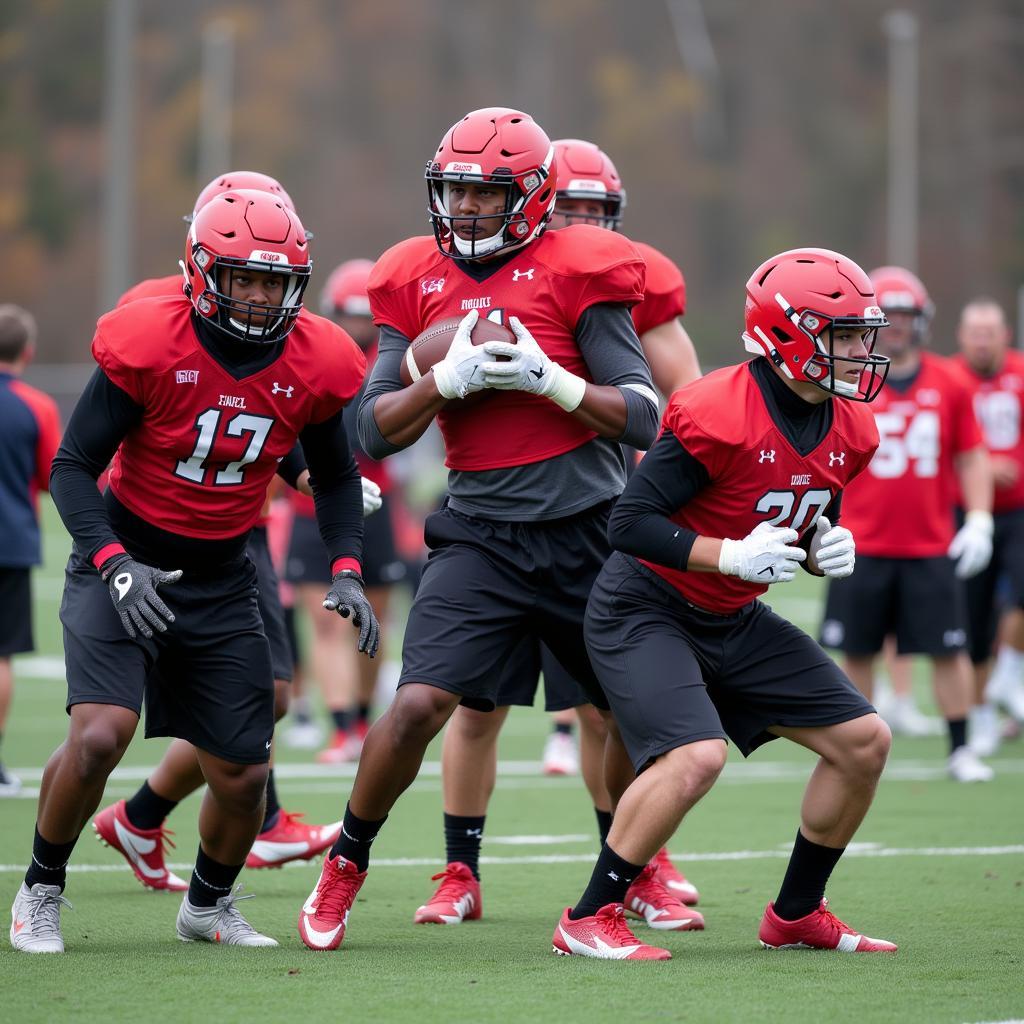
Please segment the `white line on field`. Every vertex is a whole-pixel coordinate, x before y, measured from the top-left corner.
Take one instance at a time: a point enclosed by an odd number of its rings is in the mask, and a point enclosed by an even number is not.
[[[1005,846],[893,848],[887,847],[855,848],[846,851],[844,857],[950,857],[1024,855],[1024,845]],[[789,859],[789,850],[777,849],[773,850],[747,850],[712,852],[673,852],[671,856],[688,864],[698,863],[759,860],[766,859]],[[518,866],[552,864],[592,863],[597,853],[578,854],[527,855],[503,857],[481,856],[480,864],[492,866]],[[373,867],[433,867],[443,863],[441,858],[420,857],[416,858],[377,858],[372,861]],[[127,864],[72,864],[68,866],[68,872],[83,873],[106,873],[130,870]],[[17,873],[25,870],[26,864],[0,864],[0,873]],[[166,865],[173,870],[191,870],[192,863],[177,862]],[[311,868],[310,862],[295,861],[282,866],[289,868]],[[494,840],[487,838],[485,844]]]

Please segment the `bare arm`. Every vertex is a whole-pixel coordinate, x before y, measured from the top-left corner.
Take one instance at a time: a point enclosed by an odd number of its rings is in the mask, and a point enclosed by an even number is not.
[[[978,446],[956,456],[955,465],[964,501],[965,510],[969,512],[976,510],[991,512],[993,499],[993,475],[990,457],[984,447]]]
[[[645,332],[640,339],[645,357],[650,367],[654,383],[661,395],[666,397],[702,375],[694,345],[683,325],[676,317]]]

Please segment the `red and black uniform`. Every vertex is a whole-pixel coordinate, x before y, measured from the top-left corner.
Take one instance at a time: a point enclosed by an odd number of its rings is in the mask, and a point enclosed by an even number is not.
[[[866,471],[847,491],[844,498],[844,525],[852,531],[857,541],[857,565],[851,578],[831,582],[821,632],[822,642],[856,656],[880,652],[886,634],[895,634],[899,653],[920,653],[937,656],[953,653],[966,645],[963,591],[947,553],[956,531],[955,512],[958,491],[955,458],[983,443],[968,391],[947,358],[922,351],[919,369],[907,379],[890,376],[871,406],[879,436],[879,447]]]
[[[436,321],[476,310],[501,322],[516,314],[550,358],[588,381],[620,388],[628,410],[627,429],[620,439],[603,439],[549,400],[518,391],[496,392],[465,402],[451,401],[438,415],[450,473],[447,506],[427,519],[424,536],[431,551],[405,633],[401,682],[425,682],[463,695],[466,704],[489,710],[495,703],[500,668],[525,636],[543,638],[566,669],[595,691],[595,700],[603,704],[585,653],[581,621],[589,587],[607,554],[606,521],[610,504],[623,488],[626,474],[619,441],[639,447],[650,445],[657,424],[653,388],[629,311],[643,296],[645,266],[631,242],[602,229],[583,225],[546,233],[530,245],[487,263],[453,261],[439,252],[432,238],[412,238],[381,256],[369,280],[371,311],[381,330],[379,357],[359,410],[362,448],[378,459],[399,450],[381,435],[372,412],[379,395],[401,388],[399,369],[410,340]]]
[[[98,367],[77,406],[53,466],[52,496],[74,541],[62,609],[70,704],[112,702],[138,711],[146,694],[148,735],[176,735],[229,760],[247,764],[267,761],[273,722],[273,676],[267,642],[257,608],[255,572],[245,550],[250,528],[259,520],[268,483],[299,439],[316,482],[318,516],[335,566],[358,568],[361,554],[361,486],[344,430],[342,408],[360,388],[366,363],[353,341],[330,321],[304,314],[288,337],[270,346],[233,343],[194,319],[186,297],[134,301],[100,318],[92,346]],[[149,566],[184,570],[184,577],[161,593],[177,620],[151,640],[128,639],[96,570],[122,550]],[[101,496],[94,480],[113,458],[108,488]]]
[[[1014,606],[1024,609],[1024,353],[1011,349],[1006,352],[1000,368],[994,374],[982,375],[972,369],[961,354],[951,360],[960,372],[971,395],[986,447],[992,456],[1010,459],[1019,467],[1016,479],[1008,484],[995,487],[993,498],[994,533],[992,558],[986,569],[966,581],[966,591],[970,656],[976,665],[985,662],[991,655],[998,625],[1000,602],[997,597],[1002,579],[1009,584],[1008,600]]]
[[[794,528],[807,544],[820,514],[838,520],[844,487],[867,465],[878,441],[871,414],[860,405],[831,399],[816,405],[803,402],[761,358],[707,375],[676,393],[664,413],[662,434],[636,470],[612,515],[608,530],[615,552],[596,581],[587,610],[586,633],[589,654],[637,770],[676,746],[709,738],[731,738],[745,755],[772,738],[769,726],[809,727],[833,724],[859,717],[874,710],[811,638],[757,600],[768,587],[718,573],[687,571],[690,552],[697,536],[745,538],[761,521]]]

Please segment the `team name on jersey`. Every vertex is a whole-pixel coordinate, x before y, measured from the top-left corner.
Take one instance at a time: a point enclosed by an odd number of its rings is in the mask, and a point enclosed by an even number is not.
[[[241,396],[222,395],[219,396],[218,406],[222,407],[246,409],[245,397]]]
[[[176,370],[176,383],[186,383],[197,384],[198,382],[199,370]]]
[[[811,474],[800,474],[798,475],[792,475],[791,482],[791,486],[805,486],[810,484],[811,480]]]
[[[461,300],[461,310],[468,311],[475,309],[490,309],[492,300],[489,295],[488,297],[465,299]]]

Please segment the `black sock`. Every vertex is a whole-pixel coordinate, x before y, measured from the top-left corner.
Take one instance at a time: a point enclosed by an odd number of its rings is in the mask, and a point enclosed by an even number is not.
[[[597,818],[600,840],[602,846],[606,843],[608,834],[612,823],[612,813],[609,811],[604,811],[595,807],[595,813]]]
[[[345,709],[333,710],[330,713],[334,726],[337,731],[347,731],[349,724],[349,712]]]
[[[946,724],[948,729],[950,741],[950,753],[952,753],[967,743],[967,720],[964,718],[953,720],[947,720]]]
[[[341,833],[329,853],[332,858],[339,855],[353,863],[360,873],[368,868],[370,847],[388,816],[376,821],[366,821],[355,816],[347,804],[346,806]]]
[[[775,913],[784,920],[792,921],[807,916],[820,905],[830,875],[845,850],[822,846],[807,839],[798,831],[793,850],[779,894],[774,903]]]
[[[479,857],[485,820],[485,816],[460,816],[444,813],[443,818],[446,849],[446,858],[448,863],[460,862],[469,867],[475,878],[479,879]]]
[[[570,914],[570,919],[575,920],[593,915],[601,908],[609,904],[622,903],[630,885],[646,866],[631,864],[620,857],[605,843],[601,850],[590,881],[582,897]]]
[[[52,843],[44,839],[36,828],[34,834],[32,859],[25,876],[25,883],[30,889],[34,884],[57,885],[63,890],[66,880],[66,867],[77,841],[77,837],[68,843]]]
[[[214,907],[218,899],[227,895],[231,892],[232,887],[244,864],[235,866],[222,864],[207,855],[200,845],[189,886],[188,895],[189,903],[197,907]]]
[[[265,832],[271,828],[276,824],[280,811],[280,806],[277,795],[274,774],[272,767],[269,772],[266,789],[266,806],[264,820],[260,832]]]
[[[125,813],[130,823],[138,829],[149,830],[160,827],[170,812],[176,807],[178,802],[161,797],[152,790],[147,782],[143,782],[138,791],[126,801]]]
[[[556,723],[553,731],[556,733],[560,733],[565,735],[572,736],[573,732],[573,725],[570,723]]]
[[[367,725],[369,722],[371,711],[371,705],[368,703],[360,703],[357,707],[357,721],[362,724]]]

